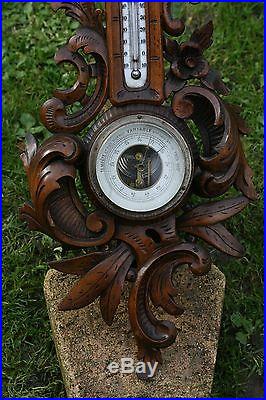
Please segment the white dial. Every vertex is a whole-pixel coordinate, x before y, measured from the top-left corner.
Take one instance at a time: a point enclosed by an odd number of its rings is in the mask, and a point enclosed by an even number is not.
[[[120,118],[104,128],[100,134],[101,140],[92,147],[91,152],[95,161],[95,174],[99,187],[108,200],[122,209],[137,213],[142,213],[154,211],[166,205],[173,199],[177,202],[187,190],[192,177],[192,160],[189,146],[181,134],[172,125],[160,118],[150,115],[131,115]]]
[[[147,78],[147,51],[146,34],[145,11],[145,2],[121,2],[122,12],[122,27],[123,45],[124,67],[124,71],[125,81],[128,87],[133,88],[139,88],[145,85]]]

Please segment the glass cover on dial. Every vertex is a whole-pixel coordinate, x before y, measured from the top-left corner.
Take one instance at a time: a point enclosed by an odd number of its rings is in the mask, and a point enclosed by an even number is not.
[[[120,179],[128,186],[135,189],[146,189],[158,182],[162,172],[162,162],[160,157],[158,153],[153,148],[148,145],[134,145],[126,150],[119,158],[118,161],[117,168]]]
[[[166,205],[174,198],[177,203],[187,190],[191,180],[192,172],[192,159],[190,149],[185,139],[172,125],[160,118],[150,115],[130,115],[120,118],[111,123],[103,129],[91,149],[92,159],[90,166],[91,177],[96,176],[98,185],[106,197],[115,205],[125,210],[143,213],[156,210]]]

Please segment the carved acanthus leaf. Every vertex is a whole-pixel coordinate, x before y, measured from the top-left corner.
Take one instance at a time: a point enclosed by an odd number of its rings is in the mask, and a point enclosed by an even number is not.
[[[193,236],[200,237],[208,243],[217,248],[221,251],[235,257],[241,257],[243,254],[243,249],[241,245],[237,240],[220,222],[226,220],[240,212],[249,204],[249,199],[243,196],[233,199],[227,199],[216,202],[212,202],[197,206],[186,212],[177,219],[177,230],[188,233]]]
[[[126,262],[128,264],[129,260],[132,260],[132,253],[128,246],[122,243],[114,250],[110,256],[101,262],[89,271],[77,282],[65,298],[60,304],[59,309],[62,310],[67,310],[78,309],[88,305],[91,303],[109,286],[116,275]]]
[[[258,199],[258,195],[255,188],[252,180],[253,176],[253,172],[249,165],[248,164],[245,156],[243,150],[242,150],[240,154],[240,163],[241,167],[239,169],[236,179],[234,183],[235,187],[251,200],[256,200]]]
[[[207,226],[200,226],[186,227],[182,228],[182,231],[186,232],[194,236],[196,236],[202,239],[219,250],[227,254],[238,258],[243,256],[244,250],[242,246],[238,241],[223,225],[218,223],[213,225]]]
[[[36,152],[33,152],[34,145],[32,139],[29,146],[22,156],[27,174],[29,183],[32,204],[26,204],[20,211],[21,219],[27,221],[31,229],[36,229],[46,233],[64,244],[76,247],[84,247],[95,246],[107,243],[112,237],[114,233],[114,217],[108,214],[103,211],[97,210],[93,213],[89,214],[81,201],[77,192],[75,184],[76,170],[83,158],[83,142],[77,137],[70,135],[61,135],[59,134],[45,141]]]
[[[125,281],[128,272],[134,259],[133,253],[128,253],[128,255],[124,262],[121,265],[119,270],[115,276],[113,280],[106,289],[102,292],[100,300],[100,307],[102,316],[105,321],[108,325],[112,324],[116,311],[119,304]]]
[[[176,316],[181,315],[184,311],[181,307],[176,304],[174,297],[178,294],[178,290],[173,285],[172,277],[175,266],[175,262],[174,261],[167,263],[162,263],[160,267],[158,267],[157,272],[153,276],[150,283],[150,295],[152,303],[157,307],[159,306],[163,308],[168,314]]]
[[[212,45],[213,25],[212,21],[209,21],[209,22],[201,27],[196,29],[192,34],[190,38],[190,42],[194,42],[198,44],[202,50],[206,50],[208,48]]]
[[[211,68],[206,76],[201,78],[201,84],[212,90],[216,91],[219,94],[221,94],[225,96],[229,94],[229,90],[223,81],[219,72]]]
[[[213,225],[219,222],[226,220],[240,212],[249,204],[249,199],[243,196],[232,199],[225,199],[221,201],[213,202],[209,202],[195,207],[190,210],[179,217],[177,219],[176,223],[177,229],[182,229],[186,227]]]
[[[110,256],[112,252],[105,251],[100,252],[92,252],[88,254],[70,259],[66,259],[55,261],[49,263],[50,268],[56,269],[58,271],[65,273],[76,275],[83,275],[93,268],[99,263]]]
[[[212,197],[224,194],[234,184],[244,195],[250,199],[256,199],[256,193],[252,181],[252,172],[245,159],[240,138],[240,132],[247,130],[242,120],[231,105],[224,104],[216,94],[205,88],[196,86],[186,86],[174,95],[172,102],[172,108],[177,117],[185,119],[192,119],[197,127],[202,139],[203,149],[203,154],[200,154],[198,160],[198,169],[194,181],[194,191],[199,195],[205,197]]]
[[[104,34],[103,19],[104,11],[100,9],[96,9],[95,2],[51,2],[51,6],[55,12],[60,9],[64,9],[66,15],[77,20],[81,25],[83,27],[89,28],[96,31],[101,34]]]
[[[175,339],[177,331],[174,325],[168,321],[157,320],[153,314],[150,306],[149,299],[152,296],[158,306],[159,304],[167,308],[166,304],[170,299],[171,305],[168,311],[178,311],[173,309],[174,305],[171,296],[173,293],[171,288],[170,293],[167,289],[165,296],[160,302],[160,293],[151,295],[151,291],[157,290],[159,287],[155,284],[151,285],[151,281],[156,282],[156,278],[158,277],[161,285],[169,284],[168,278],[167,267],[173,272],[179,266],[183,264],[189,264],[192,272],[198,275],[205,274],[209,270],[211,263],[208,253],[199,247],[189,243],[182,243],[178,242],[161,246],[154,252],[140,270],[134,286],[131,291],[129,302],[129,312],[131,325],[135,336],[138,343],[141,348],[157,349],[169,346]],[[164,272],[167,279],[160,280]],[[157,275],[160,270],[159,276]]]
[[[108,74],[107,51],[105,40],[98,32],[86,28],[82,28],[69,40],[68,44],[58,51],[55,60],[58,64],[65,62],[70,63],[75,66],[78,72],[77,80],[71,89],[61,90],[58,89],[54,91],[54,97],[46,101],[41,108],[40,115],[41,120],[48,130],[54,133],[77,133],[86,127],[101,110],[107,99],[107,78]],[[87,90],[90,79],[94,75],[97,80],[95,89],[91,96],[87,95]],[[78,101],[82,106],[81,110],[69,114],[66,109],[67,105],[73,104]],[[89,65],[80,53],[81,49],[86,55],[91,54],[95,60],[95,64]]]

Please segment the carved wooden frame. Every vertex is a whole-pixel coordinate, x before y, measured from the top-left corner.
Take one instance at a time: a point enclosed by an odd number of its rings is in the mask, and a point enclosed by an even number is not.
[[[107,3],[106,12],[96,9],[94,3],[63,3],[51,3],[54,10],[64,8],[67,15],[80,21],[80,27],[64,47],[59,50],[55,57],[56,63],[70,62],[77,68],[77,80],[72,88],[65,90],[54,90],[54,96],[41,107],[41,121],[54,135],[38,147],[33,135],[27,135],[26,149],[21,156],[28,178],[31,201],[20,209],[20,218],[28,223],[30,229],[43,232],[69,248],[83,248],[98,247],[97,251],[90,252],[82,256],[50,263],[51,267],[63,272],[79,276],[77,282],[59,306],[61,310],[75,309],[86,306],[99,297],[102,316],[107,324],[111,324],[118,306],[125,281],[131,282],[131,291],[129,299],[129,318],[138,347],[138,359],[162,362],[160,349],[172,344],[178,334],[175,326],[168,321],[157,320],[152,311],[151,304],[162,307],[167,313],[177,316],[184,311],[173,300],[178,290],[173,286],[172,275],[181,264],[188,264],[193,274],[200,275],[208,273],[211,263],[209,252],[195,242],[197,237],[233,257],[242,257],[243,247],[221,223],[244,209],[250,200],[256,200],[256,193],[252,181],[252,172],[246,161],[241,143],[240,136],[249,132],[241,116],[239,107],[226,103],[218,94],[226,95],[228,91],[217,71],[212,70],[203,56],[203,51],[210,46],[213,28],[211,22],[194,32],[188,42],[181,43],[168,37],[165,33],[177,37],[183,33],[184,25],[182,21],[172,19],[169,3],[146,3],[147,12],[152,18],[148,23],[155,47],[150,49],[150,61],[151,71],[147,86],[141,94],[125,90],[122,75],[114,74],[121,63],[121,56],[114,57],[114,52],[118,53],[119,17],[118,3]],[[89,135],[85,141],[76,135],[101,113],[108,98],[114,106],[121,107],[128,103],[151,104],[155,106],[166,101],[168,97],[172,97],[171,107],[165,105],[165,111],[184,124],[191,119],[201,134],[203,154],[195,147],[194,159],[196,167],[190,192],[204,198],[212,198],[224,194],[232,185],[243,194],[235,198],[206,202],[195,207],[190,206],[189,200],[161,218],[143,222],[120,218],[101,207],[90,213],[80,199],[75,182],[78,171],[84,172]],[[91,97],[85,93],[91,76],[97,78],[96,88]],[[67,113],[66,108],[77,101],[81,103],[83,109],[72,114]],[[95,60],[95,64],[87,64],[83,54],[91,54]],[[171,64],[165,78],[163,56]],[[190,78],[200,80],[200,85],[188,85]],[[181,239],[179,232],[187,234],[186,239]],[[106,15],[107,27],[102,23]],[[83,183],[86,189],[86,178]]]

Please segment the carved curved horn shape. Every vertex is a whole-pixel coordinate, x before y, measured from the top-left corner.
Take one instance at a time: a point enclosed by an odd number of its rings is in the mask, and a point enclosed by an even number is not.
[[[39,230],[48,234],[63,243],[71,246],[78,247],[97,246],[108,242],[112,237],[114,233],[114,218],[102,211],[97,210],[93,213],[89,214],[80,199],[75,186],[76,167],[83,157],[83,144],[81,140],[74,136],[70,135],[57,135],[47,140],[39,149],[34,152],[31,147],[35,145],[30,140],[30,146],[26,152],[22,157],[28,176],[32,202],[32,206],[26,203],[20,211],[21,219],[27,221],[32,229]]]
[[[82,27],[86,27],[94,30],[100,32],[98,33],[104,34],[104,29],[102,24],[103,10],[96,9],[94,2],[52,2],[51,5],[54,11],[58,11],[60,9],[64,9],[66,15],[75,19],[80,23]]]
[[[192,86],[188,86],[176,93],[172,102],[172,107],[174,112],[177,117],[185,119],[192,119],[200,132],[204,150],[197,160],[199,168],[194,181],[194,186],[196,193],[204,197],[211,197],[224,194],[234,183],[241,190],[244,195],[251,199],[255,198],[255,191],[251,179],[252,172],[247,164],[243,155],[243,151],[239,133],[239,127],[235,116],[230,107],[223,103],[221,99],[213,92],[203,87]]]
[[[163,2],[162,5],[162,24],[164,31],[168,34],[172,36],[177,36],[181,35],[184,31],[185,30],[185,26],[182,20],[172,18],[171,7],[171,2]]]
[[[48,130],[54,133],[77,133],[84,129],[88,124],[99,112],[106,101],[107,97],[107,78],[108,74],[107,53],[106,44],[103,37],[97,32],[87,28],[80,28],[77,32],[69,41],[67,45],[59,50],[55,58],[57,63],[68,62],[74,65],[77,69],[78,73],[78,77],[76,82],[71,89],[63,90],[55,90],[54,97],[46,101],[42,107],[40,113],[41,120]],[[95,90],[91,97],[86,96],[86,91],[92,72],[90,65],[87,64],[84,57],[78,52],[81,50],[86,54],[91,54],[95,60],[95,75],[97,81]],[[77,100],[83,105],[83,109],[68,115],[65,107],[76,102]]]
[[[155,300],[155,305],[160,305],[165,309],[176,315],[177,315],[181,309],[174,304],[172,296],[174,288],[169,287],[169,268],[170,270],[170,276],[176,268],[182,264],[189,264],[193,273],[199,275],[206,273],[212,264],[207,253],[202,249],[190,243],[172,243],[169,245],[160,247],[147,261],[140,270],[136,281],[130,295],[129,304],[129,315],[132,328],[137,340],[142,346],[150,348],[161,348],[166,347],[173,343],[177,335],[177,331],[174,325],[168,321],[161,321],[156,319],[151,310],[149,299]],[[167,286],[163,297],[160,290],[158,293],[158,288],[163,287]],[[168,301],[171,306],[165,306]],[[155,281],[159,279],[159,286]]]

